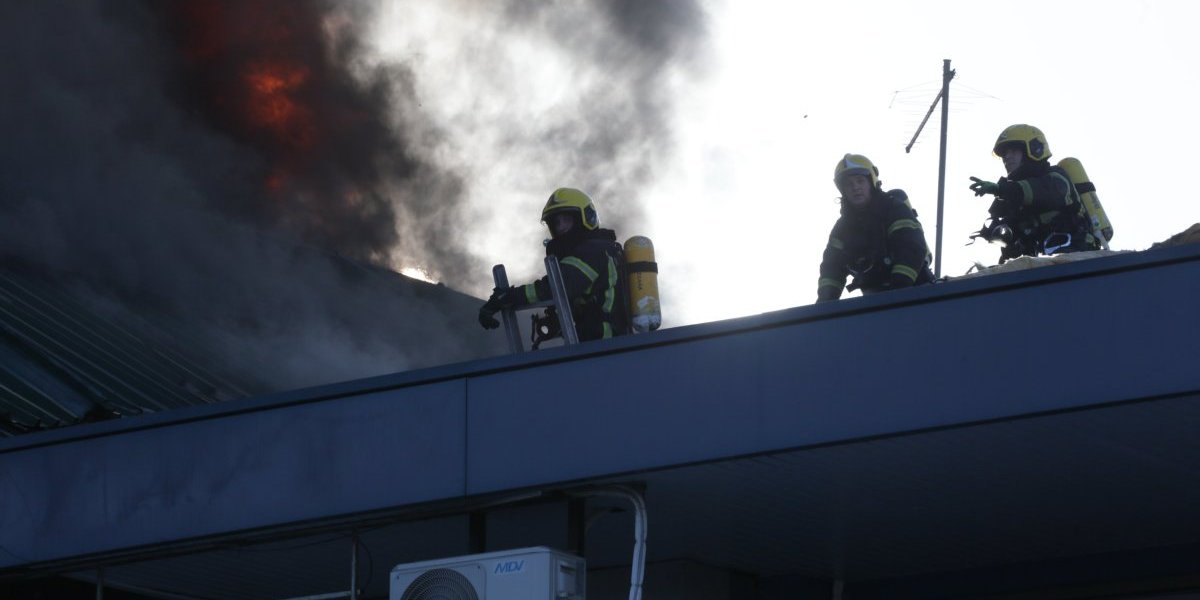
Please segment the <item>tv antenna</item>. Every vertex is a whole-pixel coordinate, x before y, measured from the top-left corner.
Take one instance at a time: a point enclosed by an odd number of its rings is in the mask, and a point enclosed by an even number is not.
[[[956,72],[950,69],[950,59],[943,59],[943,66],[942,89],[934,99],[928,111],[918,127],[912,139],[905,149],[908,154],[940,100],[941,106],[941,122],[939,172],[937,203],[935,260],[934,273],[936,279],[941,277],[942,248],[944,205],[945,175],[946,166],[949,86],[951,80],[955,76]]]

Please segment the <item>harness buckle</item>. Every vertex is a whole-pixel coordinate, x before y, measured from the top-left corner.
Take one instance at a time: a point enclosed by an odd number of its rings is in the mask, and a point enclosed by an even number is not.
[[[1072,235],[1068,233],[1056,233],[1049,234],[1043,242],[1044,253],[1051,256],[1055,252],[1063,248],[1071,246],[1072,240]],[[1060,243],[1051,243],[1054,242],[1062,242]]]

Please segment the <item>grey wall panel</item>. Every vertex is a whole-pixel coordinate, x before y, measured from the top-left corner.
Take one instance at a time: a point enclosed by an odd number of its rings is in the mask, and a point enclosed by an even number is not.
[[[48,560],[413,503],[463,494],[464,388],[462,380],[406,388],[401,398],[393,393],[378,393],[157,427],[4,454],[0,478],[0,531],[4,531],[0,567]]]
[[[1047,280],[979,294],[945,297],[846,316],[791,323],[592,358],[488,374],[470,379],[468,490],[477,493],[713,459],[1189,391],[1200,389],[1200,371],[1194,367],[1200,354],[1200,312],[1194,309],[1200,290],[1197,262],[1189,262],[1061,280]],[[912,290],[891,295],[900,301],[939,290]]]

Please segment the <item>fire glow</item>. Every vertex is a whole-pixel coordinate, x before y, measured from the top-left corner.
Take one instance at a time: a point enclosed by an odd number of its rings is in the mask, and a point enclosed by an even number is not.
[[[185,2],[153,3],[169,28],[179,62],[174,74],[178,101],[208,127],[246,150],[234,174],[238,186],[248,183],[245,195],[225,194],[228,209],[264,224],[285,226],[313,244],[355,258],[376,261],[387,255],[397,238],[393,197],[384,192],[385,177],[411,174],[418,166],[404,151],[396,132],[389,125],[392,103],[390,70],[372,77],[352,68],[359,49],[359,23],[352,17],[368,13],[353,3],[329,3],[322,0],[189,0]]]
[[[276,138],[293,147],[310,148],[315,144],[316,129],[311,110],[301,104],[296,97],[310,77],[309,69],[302,66],[288,66],[265,63],[254,63],[246,69],[244,80],[248,89],[246,112],[250,122],[273,133]]]
[[[320,123],[328,121],[328,108],[316,103],[321,86],[329,83],[329,67],[324,62],[319,13],[306,3],[271,0],[248,0],[240,2],[197,0],[168,7],[176,28],[182,56],[187,60],[189,82],[197,88],[191,91],[215,125],[259,149],[272,164],[263,179],[264,189],[273,194],[301,181],[305,166],[317,160],[321,138]]]

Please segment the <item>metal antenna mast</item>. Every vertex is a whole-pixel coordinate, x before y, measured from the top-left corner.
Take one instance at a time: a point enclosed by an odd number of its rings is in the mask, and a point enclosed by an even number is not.
[[[941,127],[937,211],[935,261],[934,274],[936,279],[941,277],[945,176],[947,145],[948,110],[949,83],[955,75],[955,71],[950,69],[950,59],[943,59],[943,72],[942,89],[934,100],[912,139],[905,149],[908,154],[939,101],[941,102]]]

